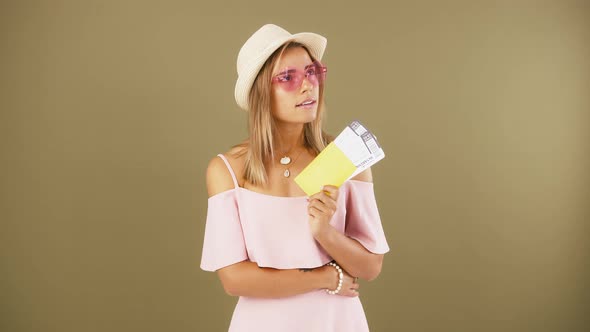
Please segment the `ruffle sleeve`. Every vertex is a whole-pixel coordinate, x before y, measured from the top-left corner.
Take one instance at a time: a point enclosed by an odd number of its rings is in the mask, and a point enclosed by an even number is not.
[[[245,244],[242,227],[240,222],[235,190],[229,190],[209,197],[201,261],[200,268],[206,271],[215,271],[223,267],[248,259],[248,256]]]
[[[366,249],[376,254],[383,254],[389,251],[389,247],[385,236],[376,202],[373,183],[369,182],[354,180],[349,180],[349,185],[347,193],[346,208],[345,234],[361,243]]]

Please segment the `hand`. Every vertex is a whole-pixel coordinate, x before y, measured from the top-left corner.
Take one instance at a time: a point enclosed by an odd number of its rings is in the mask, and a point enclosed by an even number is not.
[[[330,185],[325,185],[323,190],[309,197],[308,202],[309,202],[308,209],[309,221],[312,234],[317,234],[323,227],[328,225],[337,208],[337,201],[339,193],[338,187]]]
[[[336,295],[351,297],[359,296],[358,290],[360,286],[358,283],[358,278],[352,277],[346,270],[342,269],[343,275],[343,282],[342,286],[340,290]],[[328,273],[330,282],[329,283],[327,289],[331,290],[335,290],[338,284],[339,278],[337,270],[331,266],[324,266],[324,267]]]

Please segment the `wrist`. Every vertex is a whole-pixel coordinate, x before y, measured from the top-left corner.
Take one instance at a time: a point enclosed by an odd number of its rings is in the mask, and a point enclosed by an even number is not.
[[[315,239],[319,241],[319,240],[327,237],[333,228],[329,223],[325,222],[317,222],[311,225],[311,233],[314,238]]]
[[[335,262],[334,261],[327,264],[328,266],[333,267],[337,274],[337,286],[334,288],[328,288],[324,290],[329,294],[334,295],[335,295],[339,293],[342,287],[343,283],[343,271],[339,265]]]
[[[321,270],[321,280],[320,285],[322,285],[318,288],[325,289],[335,289],[338,285],[339,276],[338,275],[338,271],[333,267],[329,265],[325,265],[318,269]]]

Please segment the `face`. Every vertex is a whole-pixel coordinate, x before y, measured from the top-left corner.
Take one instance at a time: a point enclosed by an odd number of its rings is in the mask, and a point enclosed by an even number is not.
[[[271,101],[272,112],[276,121],[286,123],[307,123],[312,121],[316,118],[318,106],[320,73],[305,49],[301,47],[295,47],[284,50],[281,58],[276,64],[272,71],[273,77]]]

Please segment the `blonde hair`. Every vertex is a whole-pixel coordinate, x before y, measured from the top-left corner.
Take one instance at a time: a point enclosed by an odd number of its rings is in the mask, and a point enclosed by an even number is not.
[[[297,42],[289,41],[284,44],[271,55],[266,61],[259,72],[249,92],[248,103],[249,108],[248,121],[248,127],[249,137],[243,142],[233,147],[242,147],[240,155],[246,154],[244,168],[244,179],[256,186],[265,186],[268,180],[265,161],[274,160],[275,154],[273,141],[276,130],[275,121],[271,112],[272,72],[275,65],[280,59],[285,50],[296,47],[303,47],[313,61],[317,60],[311,54],[305,45]],[[322,131],[322,124],[325,113],[325,108],[323,95],[324,89],[324,83],[320,81],[317,115],[313,121],[304,125],[304,144],[306,148],[310,149],[317,154],[322,151],[334,138]]]

